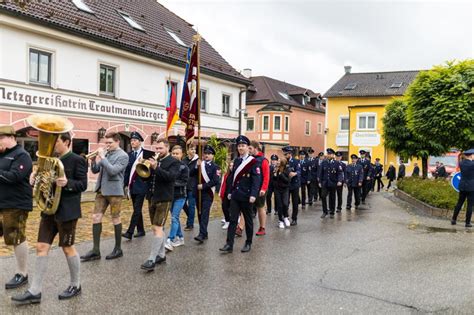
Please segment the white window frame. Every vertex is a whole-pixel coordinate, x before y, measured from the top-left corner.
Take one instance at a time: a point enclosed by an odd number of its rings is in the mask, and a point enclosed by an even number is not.
[[[222,114],[225,116],[230,116],[231,111],[232,95],[228,93],[223,92],[221,96],[221,106]],[[224,96],[227,96],[229,98],[228,107],[228,112],[224,112]]]
[[[371,112],[366,112],[362,113],[358,113],[356,116],[357,120],[357,130],[372,131],[378,130],[377,129],[377,113]],[[373,116],[374,118],[374,128],[368,128],[368,117],[370,117]],[[360,117],[366,117],[366,128],[362,128],[361,129],[359,119],[360,121]]]
[[[97,95],[108,96],[119,98],[119,79],[120,69],[119,65],[104,61],[100,60],[98,60],[97,70],[98,72],[97,78],[98,82],[97,87]],[[114,68],[115,69],[114,82],[114,93],[101,92],[100,87],[100,72],[101,66],[105,66],[107,67]]]
[[[270,130],[270,115],[262,115],[262,124],[261,131],[264,132],[269,132]],[[264,128],[265,124],[264,123],[265,116],[266,117],[268,118],[268,122],[267,129]]]
[[[272,125],[273,132],[281,132],[282,130],[282,115],[273,115],[273,127]],[[275,128],[276,124],[276,118],[279,117],[280,121],[280,128],[278,129]]]
[[[80,10],[89,13],[94,14],[94,11],[82,0],[72,0],[73,4]]]
[[[205,92],[205,105],[206,105],[204,109],[202,109],[202,106],[200,110],[207,113],[208,111],[208,106],[209,102],[208,104],[209,95],[208,97],[209,89],[201,87],[200,88],[200,92],[203,91]],[[201,102],[202,105],[202,96],[200,100]]]
[[[26,78],[26,83],[35,85],[46,86],[56,88],[55,80],[56,76],[56,51],[54,50],[43,47],[32,45],[27,45],[26,56],[27,65],[26,70],[27,73]],[[43,83],[35,81],[30,80],[30,50],[37,50],[35,51],[43,52],[50,55],[49,83]]]
[[[343,115],[339,116],[339,131],[344,132],[349,132],[350,128],[350,117],[347,115]],[[343,131],[342,126],[342,121],[343,119],[347,119],[349,122],[349,124],[348,129],[344,129]]]
[[[304,124],[305,132],[305,136],[311,136],[311,121],[309,120],[305,120],[305,126]],[[306,126],[307,128],[307,123],[309,123],[309,127],[307,131],[307,129]],[[307,132],[308,131],[310,132]]]
[[[123,11],[119,10],[117,10],[117,11],[122,18],[134,29],[145,32],[144,28],[127,13]]]
[[[317,132],[318,134],[322,134],[323,131],[322,124],[321,122],[318,122],[317,127]]]
[[[290,116],[286,115],[284,117],[284,132],[288,133],[290,129]]]
[[[179,110],[181,104],[180,99],[181,101],[180,84],[180,80],[175,79],[167,77],[166,76],[165,83],[165,103],[164,103],[166,107],[166,105],[168,100],[169,94],[168,96],[169,91],[168,82],[170,81],[175,84],[176,84],[176,95],[177,109]]]
[[[188,47],[182,40],[173,30],[166,28],[165,29],[165,30],[179,45],[184,47]]]
[[[255,130],[255,117],[253,116],[249,117],[247,117],[246,120],[246,125],[245,127],[247,132],[254,132]],[[253,122],[253,127],[252,129],[248,129],[247,121],[248,122],[250,120],[254,121]]]

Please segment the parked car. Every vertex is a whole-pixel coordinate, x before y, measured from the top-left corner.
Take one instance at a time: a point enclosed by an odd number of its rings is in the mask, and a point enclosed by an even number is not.
[[[428,177],[435,177],[436,167],[436,162],[442,163],[446,169],[447,177],[451,176],[455,172],[459,171],[459,165],[460,151],[454,150],[441,156],[430,156],[428,162]]]

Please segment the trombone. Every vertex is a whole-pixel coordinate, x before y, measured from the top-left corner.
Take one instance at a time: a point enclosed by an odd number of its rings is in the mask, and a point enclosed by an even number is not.
[[[146,160],[142,159],[136,166],[136,171],[137,175],[143,178],[147,178],[150,177],[151,173],[151,164],[149,160]],[[160,155],[161,154],[157,153],[151,158],[158,162],[160,157]]]

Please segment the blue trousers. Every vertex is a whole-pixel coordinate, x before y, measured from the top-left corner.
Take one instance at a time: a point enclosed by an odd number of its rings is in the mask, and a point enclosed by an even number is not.
[[[174,200],[172,205],[171,212],[172,217],[171,220],[171,225],[170,232],[168,238],[172,240],[174,240],[176,236],[180,237],[184,237],[182,233],[179,219],[181,210],[186,200],[186,198],[180,198]]]

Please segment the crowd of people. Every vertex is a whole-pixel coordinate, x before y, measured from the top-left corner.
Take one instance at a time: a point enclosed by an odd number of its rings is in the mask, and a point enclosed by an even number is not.
[[[69,299],[81,293],[80,263],[101,259],[100,243],[103,217],[109,207],[115,236],[115,247],[104,259],[111,260],[123,257],[122,238],[129,240],[145,236],[142,209],[146,198],[152,227],[152,238],[150,251],[140,268],[148,272],[166,261],[166,253],[184,245],[183,231],[193,231],[196,211],[198,216],[199,227],[194,238],[197,244],[204,244],[208,238],[208,227],[211,208],[216,199],[214,194],[219,193],[224,218],[222,228],[228,231],[223,247],[219,249],[222,254],[233,253],[235,238],[246,234],[246,240],[241,252],[251,252],[253,236],[265,236],[267,215],[273,213],[278,214],[278,228],[285,229],[298,225],[298,210],[321,200],[323,220],[331,219],[343,209],[343,188],[348,189],[344,208],[349,211],[365,203],[370,192],[384,189],[383,176],[384,168],[377,157],[372,164],[371,155],[363,150],[350,156],[350,164],[342,162],[342,153],[329,148],[324,152],[317,153],[313,150],[294,152],[292,147],[283,147],[281,156],[274,154],[267,160],[259,143],[241,135],[236,138],[237,156],[223,174],[214,159],[216,149],[206,144],[202,150],[202,156],[198,156],[195,144],[185,148],[178,145],[171,147],[166,138],[156,141],[155,152],[144,149],[142,136],[137,132],[130,133],[132,151],[127,153],[120,148],[121,135],[115,132],[105,134],[105,146],[90,158],[90,170],[98,175],[95,187],[95,205],[92,217],[93,245],[88,252],[80,257],[74,246],[76,226],[81,214],[81,193],[87,189],[87,161],[71,151],[71,137],[69,133],[60,134],[54,150],[64,166],[65,175],[56,179],[56,185],[62,188],[59,206],[55,214],[42,214],[39,228],[34,277],[28,290],[11,298],[17,304],[41,303],[43,277],[48,267],[48,254],[55,237],[59,233],[59,245],[65,254],[70,273],[70,285],[59,295],[59,299]],[[32,187],[37,180],[29,154],[16,141],[15,132],[11,126],[2,126],[0,130],[0,211],[2,217],[0,235],[4,236],[5,244],[13,246],[17,263],[17,270],[14,276],[6,285],[6,289],[18,288],[28,283],[27,261],[28,251],[25,229],[28,214],[33,208]],[[123,232],[121,220],[121,211],[124,195],[132,201],[133,211],[128,228]],[[386,174],[389,181],[387,190],[393,180],[403,178],[406,171],[401,163],[397,177],[392,163]],[[180,219],[182,209],[187,215],[186,225],[182,229]],[[167,236],[164,227],[170,214],[171,223]],[[259,228],[254,235],[254,217],[258,217]],[[472,192],[465,194],[472,210]],[[145,176],[138,170],[146,168]]]

